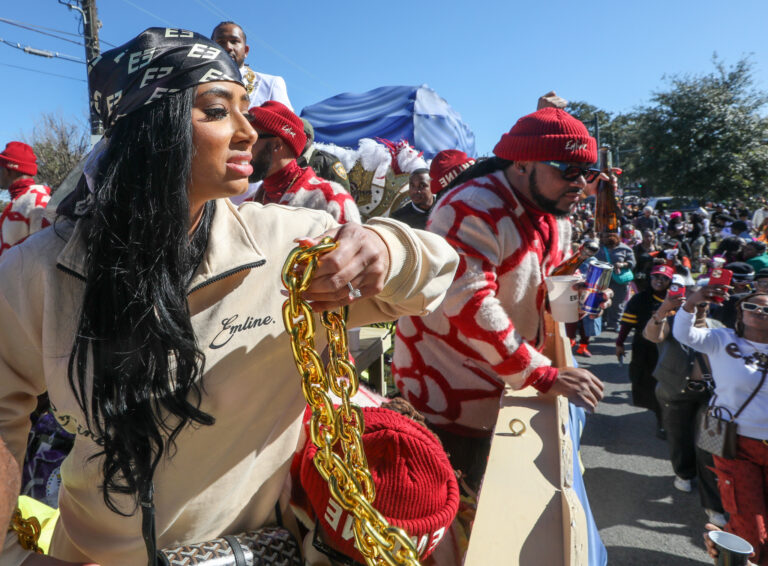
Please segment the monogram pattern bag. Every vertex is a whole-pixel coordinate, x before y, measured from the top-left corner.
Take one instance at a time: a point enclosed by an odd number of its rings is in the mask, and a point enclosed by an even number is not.
[[[142,534],[147,550],[148,566],[302,566],[303,563],[299,544],[290,532],[282,526],[270,526],[233,536],[225,536],[204,542],[160,549],[156,548],[154,489],[151,483],[143,492],[141,505],[142,517]],[[277,523],[282,523],[279,504],[275,505]]]
[[[300,550],[296,541],[289,531],[282,527],[266,527],[261,529],[233,536],[226,536],[203,543],[184,545],[173,548],[165,548],[158,551],[158,566],[196,566],[200,565],[221,566],[302,566]]]
[[[724,458],[731,459],[735,457],[737,452],[737,426],[732,415],[727,408],[716,406],[710,406],[704,414],[697,432],[696,446],[714,455]]]
[[[737,455],[737,428],[736,419],[756,395],[765,381],[768,367],[763,366],[760,382],[736,413],[732,415],[727,408],[716,405],[717,395],[714,396],[710,405],[699,424],[695,442],[697,447],[723,458],[732,459]],[[711,372],[706,361],[707,373]],[[701,360],[706,360],[702,355]]]

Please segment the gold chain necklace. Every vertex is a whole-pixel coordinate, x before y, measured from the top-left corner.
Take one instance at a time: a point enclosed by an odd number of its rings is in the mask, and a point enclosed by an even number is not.
[[[367,565],[419,566],[418,556],[413,543],[404,530],[390,525],[384,516],[373,507],[375,488],[367,463],[362,440],[364,422],[361,409],[350,400],[357,393],[359,381],[355,366],[349,361],[345,319],[341,310],[322,312],[321,321],[327,332],[330,360],[325,368],[314,343],[315,329],[312,307],[300,296],[309,286],[316,269],[319,256],[336,248],[337,244],[330,238],[326,238],[314,247],[298,247],[291,251],[283,267],[282,280],[289,294],[283,306],[283,320],[290,339],[295,363],[302,378],[302,389],[306,400],[312,409],[310,425],[310,439],[318,449],[313,460],[315,467],[328,484],[331,495],[341,507],[352,514],[354,520],[353,529],[357,548],[365,559]],[[341,405],[335,410],[329,394],[330,390],[341,399]],[[343,458],[332,450],[337,441],[341,445]]]

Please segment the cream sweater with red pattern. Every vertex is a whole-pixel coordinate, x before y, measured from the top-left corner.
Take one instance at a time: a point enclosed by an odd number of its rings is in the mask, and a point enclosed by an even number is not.
[[[50,188],[44,185],[34,184],[34,179],[21,179],[12,184],[9,188],[12,194],[18,194],[5,208],[0,215],[0,255],[14,245],[20,243],[32,234],[51,224],[44,217],[44,212],[50,198]]]
[[[460,434],[475,436],[490,434],[495,423],[501,391],[506,383],[517,389],[529,384],[546,391],[557,376],[551,361],[540,353],[544,340],[543,317],[546,291],[542,280],[565,256],[570,244],[570,222],[539,211],[530,204],[525,204],[509,185],[502,170],[470,181],[454,189],[441,199],[431,215],[427,229],[444,237],[460,254],[459,269],[443,303],[436,311],[426,317],[404,317],[398,321],[393,366],[395,382],[400,391],[432,424]]]

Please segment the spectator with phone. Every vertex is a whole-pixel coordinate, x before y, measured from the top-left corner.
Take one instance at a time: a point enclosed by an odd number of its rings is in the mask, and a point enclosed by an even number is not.
[[[714,285],[727,285],[732,286],[728,298],[721,303],[714,305],[711,310],[711,317],[721,322],[728,328],[734,328],[737,317],[737,311],[736,306],[739,300],[751,292],[754,278],[754,270],[749,264],[742,262],[731,262],[721,270],[714,269],[708,283]]]
[[[658,358],[657,345],[643,337],[643,330],[653,315],[654,317],[664,301],[667,290],[671,285],[674,274],[674,267],[663,264],[652,268],[649,288],[633,296],[628,302],[621,319],[616,345],[616,355],[621,360],[625,354],[624,343],[631,330],[636,329],[632,342],[631,358],[629,366],[629,377],[631,384],[633,405],[649,409],[656,415],[657,437],[666,438],[666,433],[662,424],[660,407],[655,395],[656,381],[653,374]],[[661,311],[658,320],[662,320],[668,313]]]
[[[754,563],[762,565],[768,564],[768,537],[765,526],[768,522],[768,397],[765,377],[768,372],[768,293],[760,291],[749,294],[738,302],[735,328],[709,329],[694,326],[695,308],[698,303],[727,298],[729,288],[724,285],[708,285],[692,293],[676,315],[673,328],[673,335],[680,343],[709,356],[715,388],[712,403],[731,412],[737,427],[737,452],[735,458],[729,459],[713,456],[723,506],[730,518],[724,529],[747,540],[755,550]]]
[[[678,292],[673,283],[660,307],[647,323],[642,336],[658,346],[658,361],[653,373],[658,383],[655,392],[661,411],[663,427],[667,432],[671,463],[675,474],[674,487],[682,492],[691,492],[693,488],[692,479],[698,478],[697,486],[701,503],[710,522],[722,528],[726,523],[714,473],[709,468],[713,467],[712,455],[695,447],[695,433],[698,420],[708,404],[711,394],[711,379],[709,363],[704,356],[678,342],[671,331],[675,312],[685,303],[685,289],[681,287],[682,292]],[[696,305],[695,326],[706,328],[723,328],[721,323],[707,317],[708,303],[702,302]]]

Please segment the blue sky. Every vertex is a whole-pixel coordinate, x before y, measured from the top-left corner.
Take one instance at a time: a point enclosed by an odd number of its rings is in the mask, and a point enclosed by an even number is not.
[[[407,2],[334,1],[316,2],[285,0],[281,2],[214,0],[97,0],[102,40],[118,46],[147,27],[173,25],[209,34],[216,23],[229,18],[245,27],[251,51],[247,60],[254,69],[284,76],[295,110],[343,92],[363,92],[383,85],[429,85],[451,104],[475,132],[478,154],[488,154],[502,134],[521,116],[535,110],[537,97],[551,89],[568,100],[583,100],[612,112],[623,112],[648,102],[653,91],[666,88],[662,76],[681,73],[698,74],[711,71],[715,51],[727,64],[751,53],[757,87],[768,91],[768,0],[678,0],[634,2],[537,2],[509,0],[462,2],[424,0]],[[0,72],[4,78],[0,92],[0,145],[29,133],[43,112],[59,112],[69,119],[86,123],[87,89],[84,65],[66,60],[36,57],[0,43]],[[74,33],[79,32],[79,15],[54,0],[3,1],[0,17]],[[0,39],[83,59],[84,47],[0,22]]]

